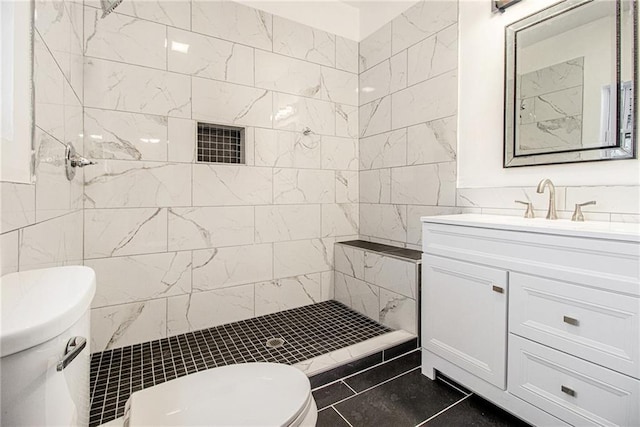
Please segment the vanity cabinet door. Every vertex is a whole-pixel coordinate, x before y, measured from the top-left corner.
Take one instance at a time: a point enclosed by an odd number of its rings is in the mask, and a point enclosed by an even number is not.
[[[504,390],[506,386],[507,298],[507,271],[425,254],[423,258],[422,305],[422,341],[426,349],[494,385]]]

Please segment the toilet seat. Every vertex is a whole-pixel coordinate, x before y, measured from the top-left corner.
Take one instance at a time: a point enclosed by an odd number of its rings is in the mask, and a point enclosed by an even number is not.
[[[309,380],[301,371],[288,365],[269,363],[247,363],[211,369],[179,378],[133,393],[126,405],[124,425],[129,427],[152,426],[285,426],[291,427],[315,424],[317,409],[311,393]],[[311,415],[314,419],[309,422]]]

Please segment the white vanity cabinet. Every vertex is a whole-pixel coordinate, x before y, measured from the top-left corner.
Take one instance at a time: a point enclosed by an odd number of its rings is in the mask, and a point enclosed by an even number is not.
[[[640,426],[640,224],[586,223],[465,214],[423,218],[422,319],[423,373],[431,379],[439,372],[534,425],[607,425]]]

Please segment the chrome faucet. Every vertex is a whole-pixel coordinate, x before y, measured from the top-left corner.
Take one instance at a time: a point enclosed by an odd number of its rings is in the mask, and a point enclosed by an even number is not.
[[[537,193],[543,193],[546,186],[550,187],[549,188],[549,205],[547,214],[546,219],[556,220],[558,218],[557,216],[555,200],[555,187],[552,182],[548,179],[543,179],[538,185],[537,189]]]

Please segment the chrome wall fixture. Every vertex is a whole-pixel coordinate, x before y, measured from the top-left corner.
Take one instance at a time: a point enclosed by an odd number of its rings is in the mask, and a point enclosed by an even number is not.
[[[93,165],[97,164],[97,162],[89,160],[79,155],[76,151],[74,146],[70,143],[66,145],[65,154],[65,170],[67,178],[70,182],[75,177],[76,171],[76,167],[84,167],[89,165]]]

